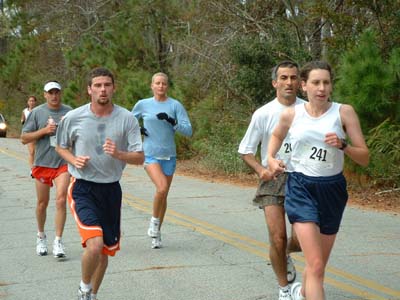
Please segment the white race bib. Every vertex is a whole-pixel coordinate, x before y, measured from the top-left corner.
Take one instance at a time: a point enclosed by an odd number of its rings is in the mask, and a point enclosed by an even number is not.
[[[319,147],[304,143],[301,143],[298,150],[299,156],[296,158],[302,165],[309,166],[320,169],[331,169],[333,168],[336,156],[336,151],[331,151],[335,149],[331,147],[326,148],[324,147]]]
[[[281,160],[282,160],[285,165],[288,163],[291,157],[292,147],[291,149],[291,144],[287,142],[284,142],[276,155],[276,159]]]
[[[50,146],[52,147],[56,147],[56,136],[54,135],[52,136],[50,136]]]

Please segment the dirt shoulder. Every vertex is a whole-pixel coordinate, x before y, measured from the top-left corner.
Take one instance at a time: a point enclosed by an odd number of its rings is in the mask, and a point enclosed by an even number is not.
[[[349,205],[368,210],[382,211],[399,215],[400,213],[400,190],[386,189],[382,189],[382,190],[357,186],[349,184],[348,193],[349,191]],[[252,187],[256,188],[258,180],[256,174],[245,174],[238,176],[231,176],[211,171],[198,163],[194,161],[178,161],[177,166],[177,174],[187,176],[212,182],[217,182],[226,183],[248,187]]]

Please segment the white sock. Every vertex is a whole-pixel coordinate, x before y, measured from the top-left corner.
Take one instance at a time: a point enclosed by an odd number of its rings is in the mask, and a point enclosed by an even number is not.
[[[152,216],[151,218],[151,222],[155,224],[159,224],[160,223],[160,219],[158,218],[156,218]]]
[[[89,284],[85,284],[81,279],[80,285],[80,289],[81,287],[82,292],[88,292],[90,291],[92,287],[90,283]]]
[[[37,235],[40,239],[42,239],[46,237],[45,233],[43,232],[38,232]]]
[[[91,299],[94,300],[92,299],[97,299],[97,294],[91,293]]]
[[[62,238],[58,236],[56,236],[55,239],[57,241],[61,240]]]
[[[288,285],[287,285],[283,287],[279,285],[279,288],[286,291],[290,290],[290,286]]]

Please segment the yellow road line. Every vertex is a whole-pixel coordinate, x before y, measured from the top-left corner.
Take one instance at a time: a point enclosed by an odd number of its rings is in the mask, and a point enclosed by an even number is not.
[[[177,212],[169,208],[166,220],[172,223],[189,228],[218,240],[220,240],[237,248],[251,253],[264,259],[269,260],[268,249],[268,244],[250,238],[203,221]],[[384,286],[372,281],[343,271],[333,267],[328,267],[326,272],[351,281],[369,289],[373,289],[380,293],[382,293],[400,298],[400,292]],[[334,279],[326,275],[325,282],[337,288],[348,292],[354,295],[363,297],[363,299],[376,300],[386,300],[389,298],[371,293],[356,287]],[[128,194],[125,194],[124,202],[129,205],[137,209],[151,214],[152,203],[148,201],[138,198]],[[304,263],[304,257],[297,255],[292,255],[296,260]],[[299,271],[303,271],[305,269],[301,266],[296,266]],[[254,247],[259,247],[263,249],[262,251]]]
[[[7,155],[8,156],[15,158],[22,161],[26,161],[28,160],[27,158],[17,154],[13,151],[12,153],[10,150],[2,148],[0,148],[0,152]]]

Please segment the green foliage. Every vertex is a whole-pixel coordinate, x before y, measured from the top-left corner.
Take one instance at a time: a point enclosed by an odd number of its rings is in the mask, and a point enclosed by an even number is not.
[[[152,95],[150,87],[151,79],[151,74],[140,70],[134,71],[129,69],[125,69],[120,72],[117,76],[117,92],[115,96],[115,100],[119,105],[123,106],[129,110],[131,110],[137,101],[144,98],[151,97]]]
[[[148,1],[151,5],[144,5],[139,1],[130,0],[121,4],[120,11],[107,21],[101,24],[101,28],[95,36],[92,32],[85,34],[76,45],[66,55],[69,66],[78,72],[79,77],[83,77],[84,73],[97,66],[103,66],[112,70],[116,76],[117,84],[116,103],[131,109],[137,100],[151,96],[151,92],[149,88],[152,74],[161,71],[168,73],[169,64],[168,59],[168,45],[170,37],[170,31],[173,27],[168,17],[175,14],[176,5],[175,1],[167,6],[160,0]],[[71,94],[68,99],[81,98],[81,96]]]
[[[69,105],[73,108],[75,108],[89,101],[87,96],[86,98],[84,94],[83,94],[85,90],[85,85],[82,83],[81,85],[79,82],[71,80],[66,88],[64,88],[63,93],[63,102],[68,105]]]
[[[29,37],[19,39],[11,42],[11,46],[14,48],[14,51],[8,53],[1,58],[0,63],[1,72],[0,73],[0,78],[6,86],[12,89],[26,89],[25,84],[26,81],[29,81],[29,76],[33,75],[35,71],[32,67],[31,63],[35,58],[38,54],[37,48],[40,46],[38,42],[35,38]]]
[[[229,103],[223,102],[214,97],[210,97],[199,103],[192,111],[192,121],[194,129],[194,135],[192,143],[192,149],[206,167],[211,170],[221,170],[228,174],[236,174],[249,171],[247,167],[242,160],[237,152],[238,146],[246,128],[243,124],[243,120],[247,120],[247,112],[243,111],[236,101]]]
[[[192,142],[191,138],[178,134],[176,134],[175,137],[175,141],[177,149],[177,154],[178,158],[183,160],[192,158],[193,156],[193,152],[191,144]]]
[[[396,47],[398,48],[394,48],[390,55],[389,64],[390,84],[389,82],[390,90],[390,94],[391,100],[393,104],[393,110],[390,115],[394,122],[398,124],[400,123],[400,47]]]
[[[271,54],[271,48],[266,42],[254,37],[244,37],[236,40],[231,47],[231,53],[233,62],[236,66],[236,75],[232,82],[232,88],[237,89],[239,93],[247,95],[258,106],[265,103],[266,99],[273,97],[274,91],[270,83],[271,79],[270,71],[274,64],[274,60]]]
[[[207,167],[209,170],[218,171],[222,171],[226,174],[232,175],[236,175],[244,173],[248,173],[248,168],[247,166],[240,157],[237,151],[238,144],[233,142],[227,143],[217,143],[219,141],[211,140],[209,145],[207,154],[204,156],[203,165]]]
[[[364,130],[368,130],[380,123],[392,114],[395,104],[392,98],[390,87],[392,87],[391,75],[388,67],[383,61],[378,47],[376,43],[376,33],[368,29],[363,35],[355,48],[344,55],[339,68],[339,74],[335,89],[335,98],[342,102],[351,104],[355,109],[360,117],[361,123]]]
[[[366,138],[369,148],[371,161],[368,169],[361,169],[349,164],[356,172],[367,172],[370,176],[373,184],[380,185],[399,185],[400,171],[399,167],[400,151],[399,137],[400,89],[399,71],[400,63],[400,48],[393,49],[388,62],[385,61],[377,43],[376,32],[367,30],[362,36],[357,46],[349,52],[345,53],[339,69],[340,76],[336,85],[335,96],[340,100],[353,106],[357,112],[364,132],[370,132]]]
[[[4,102],[7,102],[1,99],[0,100],[0,112],[4,111],[4,110],[6,103]]]
[[[398,187],[400,186],[400,125],[392,123],[387,119],[376,127],[371,130],[369,134],[368,143],[371,158],[368,170],[371,179],[375,185]]]
[[[194,135],[193,148],[196,152],[201,153],[208,150],[206,150],[209,137],[211,135],[213,126],[218,122],[215,112],[220,111],[221,103],[217,101],[214,97],[209,97],[200,102],[196,107],[192,109],[192,117],[191,121],[194,129]]]
[[[326,58],[333,63],[339,77],[335,91],[338,100],[352,104],[358,113],[365,133],[372,128],[379,128],[367,139],[371,149],[372,162],[368,171],[382,181],[389,176],[396,176],[385,156],[377,163],[374,157],[381,157],[376,141],[383,145],[385,138],[394,137],[400,118],[400,30],[400,1],[258,1],[204,0],[200,1],[172,0],[167,3],[162,0],[142,0],[108,1],[70,1],[66,8],[64,1],[6,0],[4,4],[6,13],[0,16],[0,96],[3,111],[16,126],[27,96],[33,93],[41,99],[43,82],[50,78],[56,78],[63,83],[63,102],[75,107],[88,102],[85,77],[89,69],[101,65],[113,70],[116,77],[116,102],[130,110],[138,99],[150,96],[150,78],[155,72],[162,71],[168,74],[171,80],[169,95],[180,100],[188,110],[194,129],[194,135],[191,139],[176,135],[179,157],[198,156],[211,168],[218,168],[230,173],[248,171],[236,151],[254,109],[272,99],[276,93],[271,85],[270,69],[279,61],[290,59],[301,64],[312,59]],[[387,171],[388,176],[378,175],[379,168]],[[390,125],[378,127],[388,117]],[[368,25],[373,29],[362,34]]]

